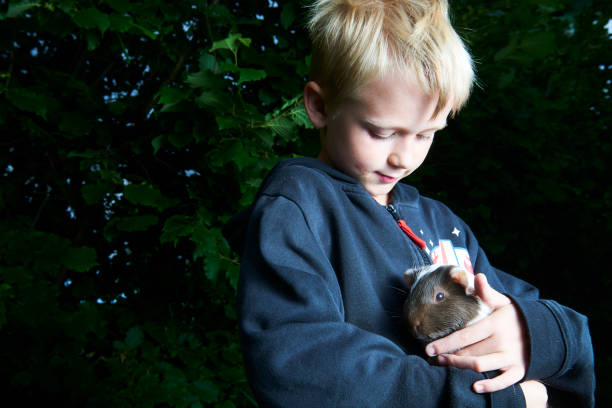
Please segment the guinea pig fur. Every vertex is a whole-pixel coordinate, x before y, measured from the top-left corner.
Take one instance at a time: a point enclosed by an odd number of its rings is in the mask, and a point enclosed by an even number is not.
[[[463,268],[452,265],[431,265],[407,270],[404,274],[404,277],[409,289],[409,294],[403,305],[403,315],[413,336],[422,341],[429,342],[445,336],[453,332],[476,322],[487,316],[492,310],[474,294],[474,275]]]

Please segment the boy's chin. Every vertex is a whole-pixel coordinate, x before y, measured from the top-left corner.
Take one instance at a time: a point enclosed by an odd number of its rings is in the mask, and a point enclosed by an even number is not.
[[[395,182],[391,184],[378,184],[367,186],[366,185],[366,190],[372,195],[389,195],[397,183]]]
[[[389,204],[390,198],[390,193],[392,189],[393,188],[388,188],[384,189],[366,189],[372,198],[373,198],[380,203],[384,205],[385,205]]]

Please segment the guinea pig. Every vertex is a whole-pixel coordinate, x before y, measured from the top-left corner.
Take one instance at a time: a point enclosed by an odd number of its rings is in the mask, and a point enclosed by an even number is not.
[[[432,265],[409,269],[403,274],[409,289],[409,294],[403,305],[403,315],[413,336],[424,342],[429,342],[445,336],[480,320],[490,314],[491,310],[481,299],[474,295],[474,275],[459,266],[449,265]]]

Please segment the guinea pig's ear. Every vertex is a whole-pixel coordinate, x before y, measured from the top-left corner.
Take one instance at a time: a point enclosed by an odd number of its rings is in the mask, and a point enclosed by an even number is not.
[[[404,278],[408,288],[411,288],[414,283],[417,276],[418,269],[414,268],[413,269],[409,269],[404,272]]]
[[[453,281],[458,283],[464,287],[466,295],[471,295],[475,292],[474,283],[474,275],[464,269],[460,267],[454,267],[449,271],[450,276]]]

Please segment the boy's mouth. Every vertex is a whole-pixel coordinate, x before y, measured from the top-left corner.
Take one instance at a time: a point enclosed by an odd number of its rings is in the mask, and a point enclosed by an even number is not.
[[[396,177],[392,177],[379,172],[375,172],[381,182],[386,183],[392,183],[396,181],[397,179]]]

